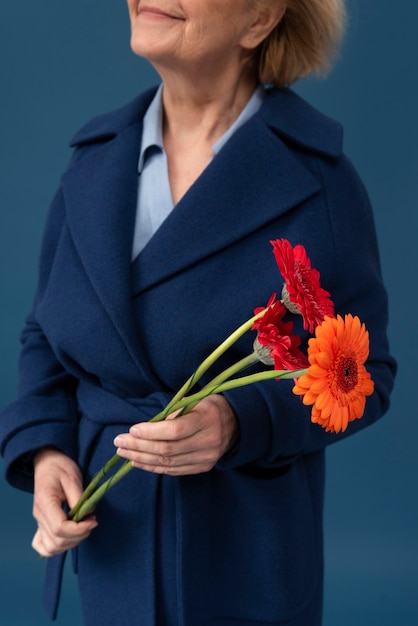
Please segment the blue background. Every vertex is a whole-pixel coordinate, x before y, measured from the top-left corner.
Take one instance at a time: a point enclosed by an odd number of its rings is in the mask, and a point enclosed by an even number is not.
[[[327,81],[308,80],[295,88],[326,113],[345,124],[345,146],[367,186],[374,205],[383,269],[391,301],[390,338],[400,368],[390,413],[372,429],[329,449],[326,515],[326,589],[324,626],[412,626],[418,624],[418,497],[417,492],[418,460],[417,447],[418,423],[414,401],[418,313],[416,268],[418,151],[417,6],[410,2],[399,10],[388,0],[349,0],[350,25],[340,61]],[[47,208],[69,157],[68,140],[89,117],[121,105],[157,79],[153,71],[129,50],[129,25],[124,1],[75,0],[65,3],[49,0],[35,3],[24,0],[3,0],[0,28],[1,97],[0,272],[0,406],[15,399],[18,337],[35,288],[37,257]],[[31,517],[31,496],[14,491],[0,478],[0,626],[47,626],[40,601],[44,565],[29,547],[35,527]],[[58,625],[81,624],[75,580],[67,571]]]

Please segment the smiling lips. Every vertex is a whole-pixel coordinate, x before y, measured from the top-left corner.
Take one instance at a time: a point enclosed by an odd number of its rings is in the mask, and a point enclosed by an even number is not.
[[[145,5],[139,7],[138,15],[143,14],[148,17],[155,18],[184,19],[179,16],[169,13],[166,11],[157,7]]]

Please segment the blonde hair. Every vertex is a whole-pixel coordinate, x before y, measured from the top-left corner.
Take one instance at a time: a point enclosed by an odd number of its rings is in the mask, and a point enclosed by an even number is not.
[[[260,82],[274,84],[279,87],[289,85],[295,81],[312,73],[323,74],[328,71],[337,52],[344,32],[346,17],[345,0],[286,0],[287,8],[282,20],[264,41],[260,45],[256,51],[258,62],[258,71]]]

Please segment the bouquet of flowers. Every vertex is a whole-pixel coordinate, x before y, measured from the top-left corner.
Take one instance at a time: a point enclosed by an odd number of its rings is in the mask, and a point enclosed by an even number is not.
[[[312,406],[311,421],[332,432],[338,433],[346,430],[348,423],[363,416],[367,397],[373,393],[374,384],[364,365],[369,355],[369,337],[366,329],[357,316],[348,314],[343,317],[334,314],[334,306],[329,293],[320,286],[320,273],[312,267],[304,247],[300,244],[293,247],[287,239],[271,241],[277,265],[285,281],[280,300],[273,294],[265,307],[255,309],[254,315],[230,335],[204,360],[162,411],[152,418],[154,422],[164,420],[168,415],[177,411],[179,415],[187,413],[202,399],[212,394],[270,379],[294,379],[293,392],[301,397],[304,404]],[[69,520],[80,521],[93,509],[106,492],[132,469],[131,463],[115,454],[92,479],[74,508],[68,514]],[[225,370],[197,391],[193,391],[200,379],[219,358],[241,337],[249,331],[257,331],[253,352]],[[308,340],[307,355],[300,348],[301,338],[293,333],[293,321],[284,321],[284,315],[289,312],[302,316],[304,329],[314,336]],[[269,368],[252,374],[238,375],[246,368],[260,362]]]

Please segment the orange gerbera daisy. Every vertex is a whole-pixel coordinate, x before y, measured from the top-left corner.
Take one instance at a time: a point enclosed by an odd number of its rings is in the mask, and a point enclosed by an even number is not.
[[[344,432],[349,422],[362,417],[364,413],[366,397],[373,393],[374,384],[364,365],[369,353],[369,333],[356,315],[347,314],[344,319],[339,315],[335,318],[326,317],[320,326],[315,329],[315,337],[309,340],[308,357],[310,365],[307,373],[298,379],[293,389],[294,393],[302,396],[304,405],[312,405],[311,422],[318,423],[328,431]]]

